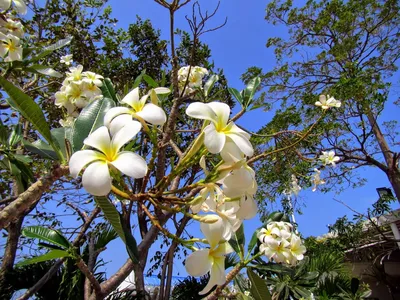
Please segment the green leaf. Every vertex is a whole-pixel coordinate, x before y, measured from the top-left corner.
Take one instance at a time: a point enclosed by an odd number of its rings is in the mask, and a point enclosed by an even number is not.
[[[247,274],[251,283],[250,292],[251,296],[256,300],[271,300],[270,291],[269,293],[268,287],[265,281],[261,278],[249,268],[247,270]]]
[[[263,227],[261,227],[257,229],[256,230],[253,234],[249,243],[248,248],[248,253],[250,254],[253,250],[257,243],[258,239],[257,235],[261,229]]]
[[[70,44],[72,40],[72,37],[68,37],[68,38],[60,40],[53,44],[49,46],[42,49],[42,52],[35,56],[30,59],[30,61],[37,61],[46,56],[50,54],[56,50],[60,49]]]
[[[91,102],[88,106],[83,109],[74,124],[71,135],[72,135],[72,148],[74,152],[81,150],[84,145],[83,142],[90,134],[98,128],[104,125],[103,120],[106,113],[109,109],[115,106],[115,104],[113,100],[106,98],[105,98]]]
[[[149,76],[145,74],[143,74],[143,79],[150,87],[154,88],[158,87],[158,85],[156,81],[154,81],[154,79]]]
[[[207,81],[204,86],[204,95],[207,97],[210,93],[212,89],[215,84],[219,79],[219,76],[217,75],[212,75]]]
[[[59,149],[52,139],[49,127],[44,115],[40,107],[36,104],[32,98],[27,95],[18,88],[4,78],[5,77],[0,76],[0,84],[11,98],[18,111],[29,121],[48,142],[59,155],[61,155]]]
[[[50,146],[41,140],[37,140],[33,144],[26,140],[22,140],[23,144],[26,150],[39,155],[40,157],[53,160],[57,160],[58,159],[57,155]]]
[[[235,251],[235,252],[239,254],[240,257],[243,257],[244,254],[242,249],[243,249],[245,241],[244,231],[243,224],[242,224],[237,231],[233,234],[231,240],[230,238],[229,243]]]
[[[22,128],[21,124],[18,124],[14,126],[12,131],[8,139],[8,144],[11,148],[20,141],[21,141],[22,137]]]
[[[109,78],[105,78],[103,81],[103,85],[101,86],[101,90],[104,97],[104,98],[108,98],[113,100],[116,104],[117,103],[119,102],[115,91],[114,86]]]
[[[134,263],[139,263],[139,257],[136,240],[134,238],[129,229],[124,227],[122,220],[121,222],[121,217],[118,211],[112,203],[105,197],[95,197],[95,201],[102,210],[105,216],[119,236],[123,241],[126,245],[129,255]]]
[[[139,76],[137,76],[134,82],[132,89],[137,88],[135,87],[139,87],[140,84],[144,75],[145,75],[146,70],[142,70],[142,71]]]
[[[47,253],[43,255],[39,256],[29,259],[20,262],[15,266],[19,267],[32,264],[56,259],[70,256],[70,255],[67,251],[59,250],[52,250]]]
[[[0,143],[4,145],[7,145],[7,140],[8,142],[7,136],[8,138],[8,132],[7,128],[3,125],[1,118],[0,120]]]
[[[237,89],[233,88],[228,88],[229,93],[237,100],[239,104],[241,104],[242,108],[243,106],[244,108],[243,99],[240,93]]]
[[[252,79],[251,79],[246,87],[243,92],[244,97],[243,97],[246,103],[245,102],[245,107],[248,107],[251,103],[259,85],[260,85],[261,81],[260,77],[256,77]]]
[[[64,249],[68,249],[72,247],[72,246],[69,242],[61,233],[56,230],[50,229],[40,226],[28,226],[30,227],[25,227],[22,231],[22,235],[27,236],[25,237],[40,239],[59,246],[63,248]]]

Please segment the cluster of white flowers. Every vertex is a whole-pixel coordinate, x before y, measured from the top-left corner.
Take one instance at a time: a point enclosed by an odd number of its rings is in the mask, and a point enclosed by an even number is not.
[[[258,234],[258,238],[261,243],[260,247],[260,251],[267,256],[269,260],[272,260],[277,263],[284,263],[293,265],[304,258],[304,254],[306,250],[305,246],[303,245],[300,237],[293,232],[293,228],[291,224],[286,222],[270,222],[267,226],[267,228],[262,228]]]
[[[20,40],[24,34],[24,28],[21,22],[13,20],[11,17],[7,16],[4,19],[0,17],[0,55],[6,62],[17,61],[22,61],[22,55],[23,49],[20,44]]]
[[[191,206],[193,213],[209,213],[209,217],[217,218],[218,222],[211,224],[201,223],[201,229],[210,245],[210,249],[201,249],[194,252],[186,259],[186,271],[193,276],[201,276],[210,271],[210,281],[200,294],[206,294],[214,285],[225,283],[225,277],[224,256],[233,251],[227,242],[231,239],[232,234],[241,226],[243,220],[253,218],[257,212],[257,205],[253,197],[257,189],[254,170],[247,165],[246,158],[253,155],[253,148],[249,140],[249,134],[237,127],[233,122],[229,122],[230,110],[228,105],[219,102],[203,103],[197,102],[189,105],[186,112],[191,117],[211,122],[203,129],[204,135],[204,145],[211,154],[221,154],[223,162],[218,169],[220,175],[211,182],[204,183],[203,188]],[[209,175],[204,158],[200,162],[205,174]]]
[[[94,148],[93,150],[83,150],[75,152],[72,156],[69,162],[70,172],[75,179],[86,166],[82,176],[82,184],[86,191],[93,195],[98,196],[106,195],[111,191],[112,185],[112,179],[111,173],[117,170],[126,175],[133,178],[143,178],[147,172],[147,163],[141,156],[129,151],[119,151],[122,147],[136,137],[142,127],[141,122],[146,121],[152,124],[160,125],[164,124],[166,120],[166,116],[164,111],[154,103],[146,103],[147,97],[157,97],[157,93],[170,93],[170,90],[166,88],[158,88],[150,91],[148,95],[139,98],[139,89],[135,88],[122,99],[121,103],[129,105],[129,108],[120,106],[110,109],[106,114],[104,118],[104,125],[96,130],[87,137],[84,142],[85,145]],[[86,72],[85,80],[92,79],[91,84],[97,86],[99,78],[94,73]],[[70,78],[79,73],[73,68],[71,68]],[[140,122],[131,119],[133,118],[140,120]]]
[[[337,100],[333,97],[331,97],[328,95],[320,95],[319,97],[319,101],[315,102],[315,105],[320,107],[324,110],[326,110],[332,107],[334,107],[338,108],[341,106],[341,102]]]
[[[180,94],[184,88],[185,90],[184,95],[190,94],[191,93],[197,89],[202,88],[202,81],[204,76],[208,75],[208,70],[204,68],[197,66],[186,66],[179,69],[178,74],[178,81]]]
[[[59,107],[64,107],[66,110],[68,115],[65,120],[60,121],[61,125],[65,126],[69,126],[73,120],[78,114],[80,109],[84,108],[92,101],[103,98],[101,90],[103,76],[97,74],[89,71],[83,72],[83,65],[77,65],[79,66],[69,68],[69,72],[66,72],[66,78],[63,82],[61,89],[55,93],[55,105]]]

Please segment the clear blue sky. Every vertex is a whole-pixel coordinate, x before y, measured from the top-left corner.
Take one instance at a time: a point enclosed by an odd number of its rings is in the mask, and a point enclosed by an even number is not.
[[[269,37],[285,34],[281,29],[268,24],[264,19],[267,1],[222,0],[219,11],[211,24],[217,26],[228,16],[228,24],[218,31],[209,33],[204,36],[202,41],[208,44],[212,51],[212,58],[217,68],[223,68],[228,79],[229,85],[239,90],[243,88],[240,77],[248,67],[256,65],[266,70],[273,68],[275,60],[271,49],[265,47],[266,42]],[[381,171],[370,168],[360,169],[360,174],[369,180],[364,187],[354,190],[349,188],[338,196],[335,192],[323,194],[309,190],[300,192],[303,214],[296,216],[300,232],[305,236],[326,234],[328,224],[333,224],[337,218],[346,214],[351,217],[353,213],[341,204],[335,202],[333,198],[340,199],[359,212],[365,212],[378,197],[375,188],[389,186],[389,182]],[[119,20],[117,27],[127,28],[128,24],[135,22],[137,14],[143,19],[150,19],[154,27],[160,29],[162,33],[162,38],[169,40],[169,29],[168,11],[151,0],[111,0],[110,4],[113,9],[113,16]],[[260,111],[252,111],[241,119],[238,123],[251,131],[255,131],[272,118],[272,113]],[[113,243],[110,248],[111,252],[117,251],[118,255],[108,253],[104,258],[111,262],[106,266],[109,274],[116,270],[126,259],[119,243]],[[191,13],[191,5],[188,5],[176,15],[176,27],[185,30],[189,29],[184,16]],[[259,225],[259,221],[253,220],[245,222],[246,234],[248,240]],[[214,0],[203,0],[199,3],[205,8],[212,10],[218,2]],[[179,261],[175,266],[174,275],[179,272],[181,276],[185,276],[185,272]],[[199,231],[191,227],[190,230]]]

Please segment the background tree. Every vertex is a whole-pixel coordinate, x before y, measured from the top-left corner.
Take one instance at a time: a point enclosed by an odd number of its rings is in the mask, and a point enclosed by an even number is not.
[[[344,183],[355,187],[365,183],[364,177],[356,177],[356,170],[365,166],[371,166],[379,169],[386,175],[397,197],[400,202],[399,145],[397,119],[388,120],[382,112],[396,111],[394,94],[390,93],[398,65],[399,51],[399,1],[381,1],[371,0],[355,1],[325,0],[323,1],[308,1],[301,7],[294,5],[292,1],[274,1],[268,4],[266,12],[266,20],[274,25],[287,28],[288,37],[271,37],[267,43],[267,47],[273,47],[278,64],[274,69],[265,73],[258,67],[250,68],[242,78],[246,81],[255,75],[262,75],[262,86],[267,87],[267,94],[258,101],[269,110],[274,105],[277,112],[273,120],[262,128],[253,141],[262,144],[267,142],[270,147],[288,144],[296,137],[296,128],[301,124],[315,121],[322,114],[313,107],[320,94],[329,94],[342,101],[341,109],[323,114],[324,127],[319,127],[313,134],[299,144],[303,151],[289,151],[282,155],[276,155],[273,164],[265,162],[259,164],[261,192],[260,199],[273,199],[286,188],[291,174],[297,175],[302,186],[310,186],[311,170],[318,165],[317,160],[322,151],[334,150],[340,158],[339,166],[323,176],[328,179],[325,189],[342,187]],[[282,131],[286,134],[277,137],[273,134]]]

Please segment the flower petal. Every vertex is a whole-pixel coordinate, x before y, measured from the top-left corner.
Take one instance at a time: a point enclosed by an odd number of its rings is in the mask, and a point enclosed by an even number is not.
[[[129,114],[121,114],[113,119],[111,122],[108,127],[110,131],[111,136],[117,135],[116,134],[117,132],[129,122],[133,121],[132,120],[132,116]]]
[[[84,140],[84,144],[91,147],[95,148],[101,151],[106,154],[109,150],[111,146],[111,141],[108,129],[106,126],[101,126],[93,132]]]
[[[225,227],[223,223],[223,219],[218,216],[216,216],[219,220],[215,222],[210,224],[201,222],[200,227],[202,232],[205,236],[209,243],[211,249],[214,249],[222,239]]]
[[[125,144],[133,138],[140,131],[142,126],[141,126],[140,122],[131,120],[116,133],[113,137],[111,142],[113,150],[116,152]]]
[[[225,262],[224,264],[225,258],[223,257],[217,257],[219,258],[214,258],[214,262],[211,269],[210,274],[210,279],[206,287],[200,292],[199,291],[199,295],[202,295],[207,293],[211,290],[213,286],[223,284],[225,281]]]
[[[85,190],[89,193],[96,196],[102,196],[106,195],[110,192],[111,188],[111,178],[109,172],[108,166],[106,162],[94,162],[87,167],[83,174],[82,179],[82,184]]]
[[[217,132],[215,128],[214,124],[209,124],[209,125],[205,127],[204,132],[205,132],[204,143],[206,147],[211,153],[215,154],[221,152],[225,144],[226,139],[226,135],[223,133]]]
[[[186,114],[193,118],[200,119],[208,120],[213,122],[216,123],[218,122],[217,117],[215,113],[212,109],[211,107],[206,104],[199,102],[194,102],[196,103],[192,103],[187,107],[186,111]]]
[[[102,154],[96,151],[90,150],[81,150],[83,151],[78,151],[73,154],[70,159],[69,164],[69,169],[72,177],[76,178],[79,174],[82,169],[88,164],[92,162],[100,159],[104,157]]]
[[[122,114],[131,114],[131,110],[129,108],[123,107],[114,107],[107,111],[107,112],[104,118],[104,125],[108,127],[113,120],[113,119]]]
[[[154,125],[163,125],[166,121],[166,115],[163,109],[160,107],[152,103],[147,103],[140,112],[137,112],[137,116],[138,115],[146,121]]]
[[[146,162],[143,158],[136,154],[128,151],[123,151],[118,154],[116,159],[110,163],[123,173],[128,176],[135,178],[142,178],[146,175],[147,171],[147,166]]]
[[[253,156],[254,150],[248,138],[242,134],[238,133],[227,132],[229,133],[225,134],[234,142],[245,155],[249,157]]]
[[[205,274],[211,270],[213,261],[212,257],[209,256],[209,249],[203,249],[196,251],[191,254],[186,258],[185,265],[186,270],[191,276],[195,276],[196,277],[205,275]]]
[[[124,97],[121,101],[122,103],[126,103],[127,104],[133,108],[138,107],[136,106],[140,103],[139,94],[139,88],[135,88]]]
[[[230,108],[227,104],[219,102],[211,102],[206,104],[213,110],[217,117],[219,122],[221,125],[221,127],[225,127],[228,121],[230,114]]]

